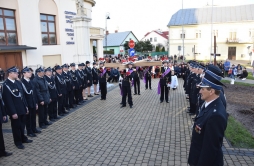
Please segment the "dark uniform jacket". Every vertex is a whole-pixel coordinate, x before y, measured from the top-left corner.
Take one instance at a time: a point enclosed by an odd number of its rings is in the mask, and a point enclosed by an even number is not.
[[[67,87],[63,74],[59,75],[61,74],[56,73],[55,79],[56,87],[58,94],[58,95],[62,94],[63,95],[67,94]]]
[[[83,87],[84,89],[87,88],[87,73],[86,69],[87,68],[83,69],[81,73],[83,76]]]
[[[227,126],[227,116],[225,108],[223,104],[219,98],[210,103],[207,107],[202,110],[196,118],[193,126],[192,137],[189,155],[188,162],[190,165],[201,166],[223,166],[223,153],[221,148],[223,142],[224,132]],[[196,127],[197,124],[202,130],[198,130]]]
[[[35,84],[37,99],[38,103],[44,102],[45,104],[49,104],[50,102],[50,95],[48,90],[48,86],[44,77],[35,76],[33,80],[34,86]]]
[[[29,108],[36,108],[36,104],[38,103],[37,98],[36,89],[33,82],[30,80],[29,82],[23,78],[22,77],[21,81],[23,85],[24,92],[24,96],[25,96],[28,107]]]
[[[101,83],[106,82],[106,73],[102,75],[103,71],[100,70],[102,69],[98,70],[99,78],[99,82]],[[106,70],[106,69],[107,68],[103,69]]]
[[[24,94],[23,90],[22,85],[19,81],[16,80],[14,83],[8,79],[3,83],[3,90],[2,95],[4,103],[6,107],[6,113],[10,116],[15,115],[13,114],[21,115],[25,115],[27,112],[27,105]]]
[[[98,73],[98,69],[93,67],[92,69],[93,81],[94,84],[98,84],[98,80],[99,78]]]
[[[162,86],[166,86],[170,81],[171,83],[171,71],[163,77],[161,76],[160,79],[160,85]],[[165,70],[165,69],[163,66],[161,69],[162,75],[164,74]],[[167,68],[168,70],[168,67]]]
[[[1,91],[0,92],[0,122],[1,124],[3,120],[3,116],[6,116],[5,108],[4,107],[4,103],[3,103]]]
[[[194,76],[193,74],[193,78],[190,86],[190,95],[189,93],[190,97],[190,102],[196,104],[198,101],[198,96],[200,88],[197,88],[197,83],[198,85],[201,81],[201,80],[200,76],[195,74]]]
[[[71,80],[70,72],[68,71],[65,73],[63,70],[63,75],[66,83],[67,91],[72,91],[73,89],[72,78]]]
[[[146,78],[150,78],[152,75],[151,71],[152,67],[149,67],[148,71],[145,73],[145,76]],[[145,72],[147,70],[146,68]]]
[[[194,73],[190,73],[186,81],[186,86],[185,91],[186,89],[186,94],[190,94],[191,86],[191,85],[193,78],[196,74]]]
[[[77,71],[76,69],[76,74],[78,79],[79,85],[80,86],[82,86],[83,88],[84,82],[84,78],[83,71],[78,69]]]
[[[76,91],[77,90],[78,90],[81,84],[79,84],[79,80],[82,81],[79,79],[77,78],[79,77],[77,72],[79,71],[72,71],[71,69],[70,74],[72,85]]]
[[[91,81],[89,82],[92,83],[93,77],[92,73],[92,69],[90,67],[86,67],[85,69],[87,76],[87,80]]]
[[[133,72],[132,76],[135,81],[139,80],[140,79],[139,72],[137,71],[133,71],[132,74]]]
[[[50,99],[53,100],[57,99],[58,92],[57,91],[54,78],[53,76],[49,77],[48,76],[44,76],[46,80],[46,84],[47,83],[50,96]]]
[[[131,75],[129,76],[124,75],[123,78],[122,83],[122,87],[129,86],[130,88],[132,79]]]

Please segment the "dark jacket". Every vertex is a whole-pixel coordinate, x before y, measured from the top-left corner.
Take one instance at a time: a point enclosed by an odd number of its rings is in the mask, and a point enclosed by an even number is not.
[[[197,86],[195,86],[201,82],[201,80],[200,76],[195,74],[193,77],[190,88],[190,95],[189,93],[190,98],[190,102],[194,104],[197,104],[198,100],[198,96],[200,88],[197,88]]]
[[[6,114],[3,101],[2,99],[1,88],[0,90],[0,123],[4,122],[3,121],[3,116],[6,116]]]
[[[191,143],[188,161],[189,165],[202,166],[223,166],[223,155],[222,148],[224,133],[226,129],[227,125],[227,116],[226,111],[220,99],[218,98],[203,109],[195,119],[193,127]],[[196,127],[197,124],[201,129],[200,132]]]
[[[134,71],[132,72],[133,74],[132,75],[134,80],[136,80],[134,81],[140,80],[139,73],[138,71]]]
[[[144,72],[145,75],[144,75],[146,78],[151,78],[152,75],[151,70],[152,70],[152,66],[149,67],[148,72],[147,69]],[[147,72],[146,71],[147,71]],[[146,73],[145,72],[146,72]]]
[[[170,81],[171,83],[171,71],[163,77],[163,74],[166,72],[163,66],[161,69],[162,76],[161,74],[160,81],[160,85],[162,86],[166,86]],[[168,70],[168,67],[167,68]]]
[[[50,95],[50,99],[52,100],[56,100],[57,99],[57,95],[58,95],[55,83],[55,80],[52,75],[51,78],[47,76],[44,76],[47,84],[48,86],[48,90]]]
[[[79,77],[77,73],[77,71],[72,71],[71,69],[70,74],[72,85],[76,91],[77,90],[78,90],[80,86],[78,77]]]
[[[45,104],[49,104],[50,102],[50,95],[48,90],[48,86],[44,77],[35,76],[33,80],[33,82],[35,86],[36,90],[37,98],[38,103],[44,102]]]
[[[56,87],[58,95],[62,94],[63,95],[67,94],[67,87],[63,74],[59,75],[61,74],[56,73],[55,79]]]
[[[70,74],[69,70],[68,72],[67,70],[66,74],[63,70],[63,75],[66,83],[67,91],[72,91],[73,89],[72,80]]]
[[[106,81],[106,72],[104,75],[102,70],[98,70],[99,78],[99,82],[101,83],[105,83]],[[106,68],[103,70],[108,70]]]
[[[80,88],[81,87],[83,87],[84,83],[84,78],[83,71],[78,69],[77,71],[76,69],[76,73],[78,80]]]
[[[129,86],[130,88],[131,84],[132,78],[131,76],[127,76],[123,75],[122,86],[122,87]]]
[[[36,89],[33,82],[30,80],[29,82],[23,78],[22,77],[21,81],[23,85],[24,92],[24,96],[25,96],[28,108],[36,108],[36,104],[38,103],[37,98]]]
[[[90,67],[86,67],[85,69],[87,76],[87,81],[88,79],[91,83],[93,78],[92,72],[92,69]]]
[[[99,83],[98,82],[99,77],[98,73],[98,69],[96,68],[92,68],[93,82],[95,84]]]
[[[25,100],[22,84],[16,80],[14,83],[9,80],[10,79],[5,79],[7,80],[3,83],[3,91],[2,95],[4,103],[6,107],[6,113],[10,116],[15,115],[13,114],[21,115],[25,115],[27,112],[27,104]]]
[[[83,76],[83,81],[84,79],[83,83],[83,87],[84,89],[87,88],[87,82],[88,84],[87,77],[87,72],[86,68],[84,69],[83,69],[81,73]]]

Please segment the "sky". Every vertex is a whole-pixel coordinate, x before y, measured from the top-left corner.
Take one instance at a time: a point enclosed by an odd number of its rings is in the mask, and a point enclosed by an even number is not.
[[[110,18],[107,22],[107,29],[110,33],[114,33],[116,29],[119,32],[129,31],[133,31],[134,34],[139,40],[143,38],[146,33],[155,30],[160,29],[166,31],[168,30],[167,25],[170,20],[171,16],[180,9],[182,8],[182,0],[95,0],[96,4],[92,10],[92,27],[100,27],[105,29],[106,25],[105,17],[106,18],[106,13],[110,13]],[[213,0],[214,5],[221,6],[231,6],[249,4],[254,4],[254,0]],[[202,7],[207,5],[212,5],[212,0],[183,0],[183,8],[197,8]]]

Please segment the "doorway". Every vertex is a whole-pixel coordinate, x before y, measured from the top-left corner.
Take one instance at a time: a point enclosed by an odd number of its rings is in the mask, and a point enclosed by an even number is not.
[[[0,68],[1,68],[5,71],[9,68],[13,66],[15,66],[21,70],[23,68],[23,64],[22,59],[21,52],[7,52],[5,53],[0,53]]]
[[[236,47],[228,47],[228,59],[231,60],[236,60]]]

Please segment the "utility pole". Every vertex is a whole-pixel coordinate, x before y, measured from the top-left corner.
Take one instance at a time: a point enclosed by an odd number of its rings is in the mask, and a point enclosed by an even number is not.
[[[183,10],[183,0],[182,1],[182,37],[183,51],[183,63],[184,61],[184,37],[185,39],[184,27],[183,22],[184,24]]]
[[[216,43],[217,45],[216,40],[216,36],[214,36],[214,65],[216,65],[217,64],[216,59]]]
[[[212,1],[212,6],[211,19],[211,54],[212,52],[212,43],[213,29],[213,0]],[[211,59],[211,55],[210,58],[210,64],[212,60]]]

